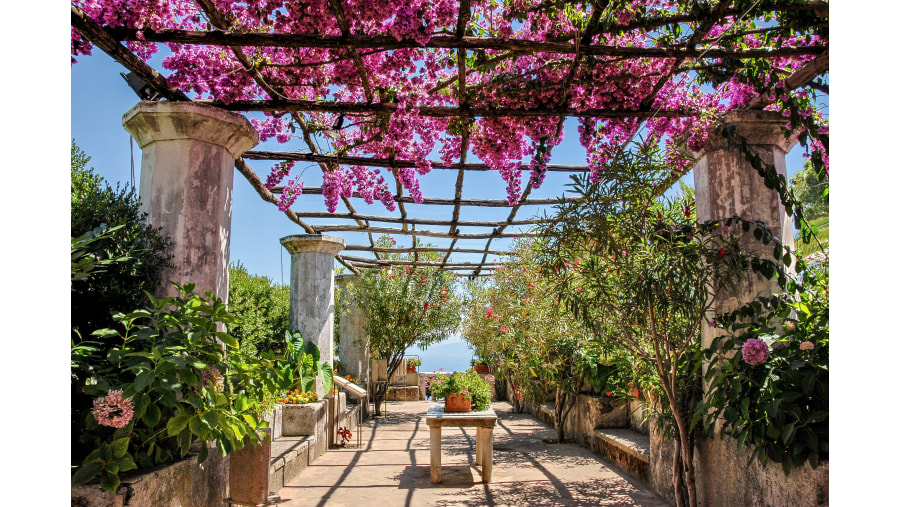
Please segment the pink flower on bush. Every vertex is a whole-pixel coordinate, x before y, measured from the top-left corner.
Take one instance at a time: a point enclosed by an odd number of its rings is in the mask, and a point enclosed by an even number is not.
[[[810,341],[805,341],[800,344],[799,348],[802,350],[813,350],[814,348],[814,344]]]
[[[762,340],[750,338],[746,341],[742,348],[742,357],[745,362],[751,365],[758,365],[764,363],[768,358],[768,346]]]
[[[484,377],[486,381],[492,383],[495,381],[495,377],[489,374]]]
[[[129,423],[133,416],[133,405],[131,399],[123,399],[122,394],[123,390],[110,390],[106,396],[94,400],[93,405],[92,414],[99,424],[115,428],[120,428],[124,427]]]

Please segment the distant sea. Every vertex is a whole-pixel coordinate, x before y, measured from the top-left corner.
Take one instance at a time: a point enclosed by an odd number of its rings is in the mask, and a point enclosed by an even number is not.
[[[421,359],[423,364],[419,368],[420,372],[440,371],[441,367],[445,372],[458,371],[464,371],[470,368],[473,352],[460,335],[453,335],[445,341],[433,345],[424,350],[414,347],[407,350],[406,357],[417,356]]]

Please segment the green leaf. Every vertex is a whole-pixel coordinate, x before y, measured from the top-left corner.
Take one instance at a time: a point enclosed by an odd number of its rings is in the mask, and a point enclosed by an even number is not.
[[[82,464],[83,466],[91,463],[98,462],[102,463],[103,461],[101,454],[99,449],[95,449],[89,453],[84,459]]]
[[[110,473],[104,472],[101,477],[101,485],[102,489],[110,493],[114,493],[120,484],[120,479],[116,473]]]
[[[72,484],[74,485],[83,484],[90,481],[96,477],[99,472],[103,469],[103,463],[99,461],[95,461],[84,464],[80,467],[78,469],[72,478]]]
[[[199,416],[195,416],[190,419],[188,425],[190,429],[191,433],[201,438],[208,430]]]
[[[132,470],[137,469],[137,466],[134,461],[130,454],[126,454],[117,460],[119,467],[119,472],[124,472]]]
[[[243,412],[247,411],[250,407],[250,402],[246,395],[242,394],[237,394],[235,401],[235,410],[238,412]]]
[[[135,392],[138,393],[143,392],[146,387],[154,380],[155,374],[153,370],[145,370],[138,374],[135,379],[133,386]]]
[[[104,338],[115,337],[121,337],[119,331],[113,329],[105,328],[92,332],[91,335],[100,337]]]
[[[239,343],[234,337],[227,333],[221,332],[216,332],[215,336],[220,340],[227,346],[233,348],[239,348]]]
[[[192,416],[187,414],[181,414],[169,420],[167,424],[167,434],[170,436],[174,436],[180,433],[184,430]]]
[[[112,457],[116,459],[123,457],[127,452],[128,446],[130,441],[130,437],[125,437],[114,441],[111,445],[112,449]]]
[[[789,422],[782,427],[781,434],[781,438],[782,442],[786,445],[793,435],[795,430],[795,426],[794,422]]]
[[[333,388],[333,382],[334,372],[331,364],[326,362],[319,362],[319,372],[322,377],[324,391],[327,393],[331,393]]]
[[[154,428],[158,423],[161,416],[161,412],[159,408],[156,404],[149,404],[142,419],[145,424],[150,428]]]

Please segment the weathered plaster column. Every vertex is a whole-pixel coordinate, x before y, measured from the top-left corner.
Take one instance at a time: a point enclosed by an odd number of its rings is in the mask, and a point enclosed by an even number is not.
[[[229,253],[234,167],[235,159],[259,143],[258,134],[243,116],[212,107],[191,103],[144,102],[138,104],[123,116],[123,126],[138,143],[142,151],[140,198],[142,210],[148,214],[148,223],[160,227],[173,243],[172,256],[174,268],[163,276],[182,285],[188,282],[196,283],[196,293],[213,292],[227,303]],[[175,295],[176,289],[165,282],[158,290],[158,295]]]
[[[367,319],[361,308],[351,302],[348,292],[356,289],[356,284],[359,279],[359,275],[351,274],[344,274],[335,276],[335,283],[341,290],[343,295],[342,302],[344,312],[340,317],[338,348],[343,373],[352,375],[360,380],[360,386],[366,386],[368,381],[370,365],[369,356],[369,338],[365,331],[365,326]]]
[[[793,227],[777,192],[766,187],[762,178],[738,149],[727,149],[725,137],[711,136],[704,151],[695,154],[697,161],[694,166],[694,174],[698,221],[725,219],[733,216],[764,222],[783,244],[793,247]],[[759,154],[764,162],[773,164],[779,174],[786,177],[785,155],[797,142],[796,136],[785,139],[783,129],[786,120],[780,114],[766,111],[743,111],[730,113],[726,117],[726,123],[736,126],[736,132],[745,138],[749,146]],[[777,282],[749,272],[739,291],[724,296],[714,303],[714,310],[719,313],[732,311],[760,296],[766,296],[778,291]],[[772,252],[773,245],[763,245],[751,237],[741,242],[744,248],[752,249],[759,255],[774,259]],[[702,336],[703,345],[708,347],[718,331],[704,326]]]
[[[294,235],[281,238],[280,242],[291,255],[290,309],[289,326],[292,331],[300,331],[306,342],[312,342],[318,347],[321,361],[333,362],[334,335],[334,258],[346,246],[342,238],[322,235]],[[321,398],[324,394],[321,385],[317,381],[317,392]]]

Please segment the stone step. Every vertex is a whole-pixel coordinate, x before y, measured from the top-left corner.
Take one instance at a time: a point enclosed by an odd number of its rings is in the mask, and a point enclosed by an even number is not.
[[[269,491],[277,491],[295,477],[318,457],[315,452],[316,446],[316,436],[310,435],[308,436],[283,436],[273,441],[271,447],[271,455],[269,471]]]
[[[650,470],[650,437],[628,428],[604,428],[595,430],[591,444],[592,451],[601,457],[615,464],[639,480],[647,484],[649,480]]]

